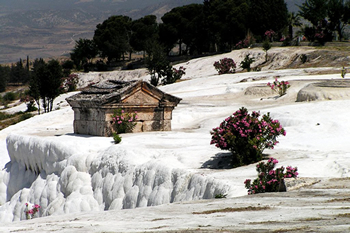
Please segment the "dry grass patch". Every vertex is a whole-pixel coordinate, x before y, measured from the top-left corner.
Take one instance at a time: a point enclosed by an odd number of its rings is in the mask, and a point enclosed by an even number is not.
[[[169,220],[171,218],[157,218],[150,221],[158,221],[165,220]]]
[[[285,229],[283,228],[272,231],[273,232],[279,233],[286,232],[304,232],[310,229],[310,227],[308,226],[302,226],[304,227],[300,227]]]
[[[348,198],[334,199],[333,199],[326,201],[327,203],[338,202],[350,202],[350,197]]]
[[[283,222],[275,221],[262,221],[258,222],[249,222],[250,225],[254,225],[269,224],[280,224]]]
[[[350,218],[350,213],[346,213],[342,214],[338,214],[337,217],[343,217]]]
[[[304,218],[299,220],[302,221],[316,221],[329,220],[324,218],[318,217],[308,217],[310,218]]]
[[[219,213],[236,212],[251,211],[255,211],[266,210],[271,209],[271,208],[267,206],[257,207],[251,206],[246,207],[232,208],[230,207],[222,209],[211,210],[200,212],[193,212],[193,214],[208,214]]]
[[[160,226],[151,228],[149,229],[155,230],[164,228],[168,228],[170,226],[163,225],[165,226]]]

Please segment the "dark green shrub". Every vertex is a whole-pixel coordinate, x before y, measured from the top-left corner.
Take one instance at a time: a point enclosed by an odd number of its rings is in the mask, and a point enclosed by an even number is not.
[[[62,67],[63,69],[67,69],[72,70],[74,67],[74,62],[71,60],[67,60],[62,63]]]
[[[122,138],[119,134],[115,133],[113,133],[113,137],[114,141],[115,144],[119,144],[122,140]]]
[[[255,60],[253,56],[251,59],[250,54],[247,54],[244,59],[245,60],[241,61],[240,66],[243,70],[246,69],[249,73],[251,70],[251,65]]]
[[[27,108],[26,112],[30,112],[37,111],[38,110],[36,106],[35,108],[35,104],[34,100],[30,100],[28,104],[27,102]]]
[[[221,194],[216,194],[215,197],[217,199],[226,198],[227,196],[227,194],[225,194],[219,193]]]
[[[265,55],[265,61],[267,61],[268,56],[267,51],[271,49],[272,45],[269,40],[266,40],[264,41],[262,47],[263,45],[263,50],[264,50],[266,54]]]
[[[17,97],[17,94],[13,92],[7,92],[3,97],[3,101],[8,102],[14,101]]]
[[[308,58],[306,54],[301,54],[300,57],[301,62],[304,64],[307,60]]]
[[[25,112],[27,113],[22,113],[19,118],[19,121],[23,121],[32,117],[33,115],[31,113]]]

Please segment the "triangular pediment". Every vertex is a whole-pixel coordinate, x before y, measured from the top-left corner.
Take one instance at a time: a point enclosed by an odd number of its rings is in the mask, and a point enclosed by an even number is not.
[[[158,105],[160,100],[159,98],[158,98],[154,95],[151,93],[146,92],[141,88],[130,94],[129,95],[123,96],[123,98],[121,100],[122,103],[125,103],[139,105],[147,105],[151,104],[154,105]]]

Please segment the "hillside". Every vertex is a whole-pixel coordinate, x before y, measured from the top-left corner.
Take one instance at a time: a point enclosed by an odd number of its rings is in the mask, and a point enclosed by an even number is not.
[[[24,1],[14,0],[16,1],[5,1],[0,10],[0,64],[17,61],[21,58],[25,58],[28,54],[33,59],[40,57],[46,58],[63,56],[67,56],[73,48],[76,40],[80,38],[92,38],[95,29],[97,24],[101,23],[111,15],[127,15],[134,19],[137,19],[146,15],[154,14],[159,18],[174,7],[192,3],[202,3],[202,0],[192,0],[188,1],[182,0],[156,0],[158,1],[151,0],[105,1],[49,1],[51,2],[38,0]]]

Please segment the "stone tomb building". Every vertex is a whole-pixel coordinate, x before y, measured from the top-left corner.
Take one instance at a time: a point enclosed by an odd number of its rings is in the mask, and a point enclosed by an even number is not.
[[[112,122],[112,116],[118,108],[127,113],[134,113],[136,110],[138,118],[133,132],[160,131],[167,131],[171,130],[172,111],[182,99],[163,92],[152,85],[144,81],[129,81],[131,82],[109,80],[92,85],[86,88],[80,93],[72,96],[66,99],[74,111],[74,133],[99,136],[111,136],[113,131]]]

